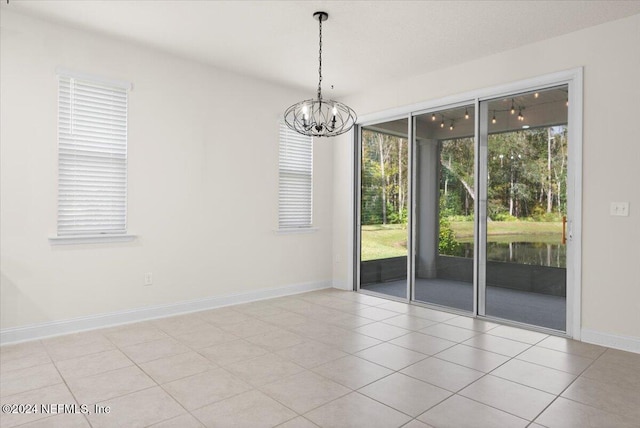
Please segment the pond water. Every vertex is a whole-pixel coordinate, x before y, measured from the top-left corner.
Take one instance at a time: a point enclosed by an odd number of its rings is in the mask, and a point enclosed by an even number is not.
[[[529,242],[489,242],[487,245],[487,261],[493,261],[533,265],[566,268],[566,245],[555,243]],[[453,254],[447,254],[453,256],[473,258],[473,243],[461,243],[459,249]]]

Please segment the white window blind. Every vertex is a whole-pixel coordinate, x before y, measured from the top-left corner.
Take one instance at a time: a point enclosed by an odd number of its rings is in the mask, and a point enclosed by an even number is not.
[[[57,230],[58,236],[80,236],[126,234],[127,168],[127,113],[128,91],[124,86],[87,78],[77,78],[72,75],[60,74],[59,79],[58,177],[58,209]]]
[[[279,172],[279,229],[308,228],[312,227],[312,189],[313,161],[312,138],[298,133],[288,128],[285,124],[280,124]]]

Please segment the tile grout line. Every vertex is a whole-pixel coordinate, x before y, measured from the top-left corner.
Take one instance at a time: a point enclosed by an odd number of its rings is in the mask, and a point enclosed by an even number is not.
[[[135,367],[139,370],[152,381],[155,385],[135,391],[130,392],[119,396],[113,397],[106,399],[107,400],[112,400],[121,398],[129,395],[147,390],[158,387],[164,392],[179,406],[183,408],[185,412],[189,413],[187,409],[186,409],[170,394],[151,376],[135,361],[128,355],[124,351],[121,347],[114,343],[113,340],[104,334],[102,336],[107,340],[122,354],[131,362],[133,367]],[[155,342],[155,340],[145,342],[141,342],[137,344],[127,346],[134,346],[142,344]],[[120,369],[114,369],[99,373],[102,374],[111,372]],[[89,422],[90,426],[93,427],[93,425]],[[147,362],[155,361],[158,359],[149,361]],[[163,331],[159,327],[158,330]],[[69,389],[71,392],[71,388],[67,386]],[[157,421],[160,423],[165,421]],[[158,339],[161,340],[167,340],[165,339]],[[181,353],[176,355],[182,355]],[[170,335],[168,337],[172,338]],[[106,400],[101,400],[104,402]],[[166,332],[163,333],[167,334]]]
[[[443,402],[456,395],[479,403],[490,408],[493,408],[501,412],[508,414],[510,413],[496,407],[483,403],[471,398],[458,394],[463,390],[489,375],[495,376],[506,381],[529,388],[549,394],[551,393],[509,379],[505,379],[493,374],[491,374],[504,365],[513,360],[521,361],[530,364],[543,368],[569,374],[576,377],[558,394],[552,393],[555,397],[526,425],[531,427],[539,417],[554,403],[580,378],[590,379],[583,374],[604,356],[609,349],[605,347],[603,352],[594,359],[578,374],[571,373],[541,364],[519,359],[518,357],[535,347],[547,350],[590,359],[581,355],[568,352],[561,351],[557,349],[549,348],[540,344],[549,337],[548,335],[535,343],[522,342],[518,340],[495,335],[490,333],[491,330],[501,326],[499,325],[486,331],[479,331],[458,326],[454,324],[448,324],[448,322],[457,317],[441,321],[437,321],[426,318],[415,317],[419,319],[424,319],[430,322],[435,322],[432,325],[444,324],[453,327],[465,329],[477,333],[474,337],[483,334],[487,334],[491,336],[527,345],[527,348],[512,356],[508,355],[504,355],[490,350],[475,347],[465,343],[468,339],[459,342],[456,341],[450,346],[441,350],[434,354],[428,354],[398,345],[391,343],[392,341],[408,335],[412,333],[418,333],[444,340],[450,340],[428,334],[417,330],[413,330],[387,323],[388,320],[399,316],[414,316],[405,312],[397,312],[394,310],[390,311],[397,313],[391,317],[378,320],[372,320],[365,317],[369,322],[363,325],[359,325],[355,327],[347,328],[337,325],[336,326],[346,331],[372,338],[381,342],[352,352],[346,352],[348,355],[330,360],[311,367],[301,367],[303,371],[290,375],[284,377],[265,384],[255,386],[251,384],[248,385],[252,388],[248,392],[253,390],[261,393],[283,406],[290,409],[297,415],[294,419],[298,416],[307,419],[301,414],[285,405],[267,393],[264,388],[265,386],[302,373],[313,373],[319,376],[323,379],[339,384],[345,387],[350,391],[336,398],[305,412],[307,414],[321,407],[355,392],[380,404],[388,408],[392,409],[405,415],[413,420],[418,420],[419,415],[414,417],[403,412],[393,407],[366,395],[359,391],[367,386],[396,374],[401,374],[424,383],[442,389],[451,395],[440,401],[421,413],[422,415]],[[379,345],[383,343],[393,345],[425,356],[426,357],[409,365],[396,370],[391,368],[391,372],[362,386],[355,390],[314,371],[319,366],[350,356],[357,358],[362,358],[355,354]],[[432,358],[443,361],[483,373],[481,377],[466,385],[456,391],[451,391],[426,381],[422,380],[401,372],[403,370],[410,366]],[[507,358],[504,362],[495,367],[490,372],[485,372],[454,362],[443,359],[436,356],[457,345],[464,345],[473,349],[492,353]],[[388,311],[389,309],[379,307],[389,302],[376,302],[375,305],[358,302],[357,299],[348,299],[337,295],[343,293],[329,292],[322,289],[323,293],[317,292],[312,292],[314,298],[308,299],[304,299],[296,298],[297,301],[312,305],[310,311],[297,312],[274,305],[272,307],[280,309],[287,315],[297,315],[306,319],[306,322],[325,322],[326,317],[332,314],[325,314],[317,313],[312,309],[315,307],[332,309],[328,300],[325,301],[322,297],[315,297],[324,295],[330,296],[325,299],[337,298],[346,302],[351,302],[369,307]],[[117,397],[110,398],[109,400],[124,397],[138,392],[147,390],[158,386],[175,402],[188,414],[195,418],[195,416],[180,403],[160,384],[143,369],[140,365],[156,361],[163,358],[168,358],[187,353],[192,352],[206,359],[209,363],[213,363],[213,368],[208,370],[220,369],[234,377],[243,380],[227,370],[226,367],[220,365],[209,359],[200,353],[201,350],[210,347],[198,348],[187,345],[181,341],[175,336],[171,334],[159,327],[156,327],[170,338],[185,346],[190,350],[178,354],[161,357],[138,364],[134,361],[118,346],[104,334],[99,333],[104,337],[120,352],[139,370],[152,380],[155,386],[151,386],[140,390],[131,392]],[[369,325],[376,322],[381,323],[408,331],[399,336],[384,340],[355,331],[357,329],[365,325]],[[342,347],[331,344],[318,341],[315,336],[306,334],[301,334],[296,331],[291,331],[284,326],[271,323],[260,318],[253,313],[235,310],[236,312],[251,320],[258,320],[273,325],[279,329],[296,334],[306,341],[308,340],[324,344],[331,349],[338,350],[345,353]],[[71,359],[84,357],[110,351],[110,349],[91,353],[78,357],[68,358],[57,362],[52,360],[47,347],[38,339],[41,344],[63,383],[74,399],[77,403],[77,398],[67,383],[66,378],[61,374],[57,364],[62,361],[66,361]],[[362,317],[351,310],[337,309],[336,312],[357,317]],[[296,346],[296,344],[272,350],[266,350],[268,354],[280,355],[276,352]],[[602,411],[600,408],[568,398],[562,397],[568,400]],[[204,371],[172,380],[171,382],[184,379],[191,376],[197,376],[207,371]],[[208,325],[220,329],[220,326],[212,323],[206,320],[201,320]],[[282,358],[294,364],[298,364],[294,360],[288,357],[279,356]],[[237,338],[233,340],[246,340],[246,338],[236,337],[233,333],[229,333],[223,330],[228,334]],[[371,364],[390,369],[375,362],[363,359]],[[217,403],[238,395],[243,393],[239,393],[215,402]],[[84,418],[91,427],[92,425],[85,414]],[[611,413],[605,412],[615,416],[623,416],[616,413]],[[108,373],[117,369],[112,369],[101,373]],[[158,421],[154,423],[155,425],[164,421]],[[197,314],[205,311],[196,311],[195,314]],[[521,416],[512,415],[524,420]],[[290,419],[279,424],[283,424],[291,420]],[[268,302],[273,299],[267,299],[264,301]],[[151,343],[152,341],[138,343]],[[214,403],[210,403],[204,406],[205,407]],[[235,305],[231,305],[232,310]],[[168,419],[176,418],[180,415]],[[214,308],[218,310],[223,308]],[[210,346],[215,346],[218,344],[214,344]],[[241,361],[250,361],[250,359]],[[187,331],[185,334],[191,333]],[[307,293],[300,293],[303,295]],[[228,342],[221,342],[223,344]],[[135,323],[129,325],[135,325]]]
[[[77,404],[81,404],[80,403],[78,399],[68,384],[67,381],[60,371],[56,363],[51,357],[49,353],[49,351],[44,343],[42,343],[43,348],[44,347],[45,351],[51,360],[53,365],[58,373],[58,374],[62,380],[65,386]],[[88,416],[83,414],[84,419],[88,423],[89,427],[93,427],[93,425],[89,419]]]
[[[327,402],[321,404],[305,412],[301,413],[283,403],[276,398],[270,395],[259,387],[255,387],[258,391],[295,413],[298,416],[302,416],[311,412],[330,403],[330,402],[335,401],[348,395],[356,391],[343,385],[340,385],[350,390],[346,393],[341,395]],[[278,380],[270,383],[275,383],[281,380]],[[265,384],[261,387],[263,387],[269,384]],[[296,375],[286,377],[291,377]]]
[[[459,393],[465,389],[489,375],[495,370],[512,360],[517,358],[516,357],[536,345],[532,344],[528,344],[531,345],[526,349],[517,354],[495,368],[489,372],[482,372],[484,374],[481,377],[466,385],[461,388],[453,393],[448,399],[455,395],[475,402],[513,416],[528,422],[527,426],[531,425],[539,415],[539,414],[533,419],[530,421],[523,417],[509,412],[503,409],[501,409],[489,404],[481,402],[471,397],[468,397]],[[507,381],[523,386],[534,389],[536,389],[529,386],[505,379]],[[448,361],[447,362],[454,364],[473,370],[475,370],[468,367],[452,362]],[[446,361],[439,358],[438,359],[442,361]],[[506,340],[512,340],[511,338]],[[545,391],[541,392],[549,393]],[[556,397],[552,402],[555,401]],[[477,370],[477,371],[481,372],[482,371]]]
[[[452,395],[454,395],[467,399],[488,407],[501,412],[515,417],[524,421],[528,422],[527,426],[528,425],[533,422],[523,417],[507,411],[486,403],[481,402],[474,398],[459,394],[461,390],[467,388],[465,387],[459,391]],[[470,384],[466,386],[470,386],[472,384]],[[483,378],[479,378],[478,380],[482,379]]]
[[[162,388],[156,381],[153,377],[149,376],[132,358],[123,351],[123,349],[113,342],[114,341],[104,334],[103,335],[107,341],[112,343],[118,351],[124,355],[133,365],[152,381],[155,385],[125,394],[115,397],[109,398],[106,400],[112,400],[127,396],[136,393],[158,387]],[[176,403],[176,404],[181,405],[173,397],[169,395]],[[115,370],[113,370],[102,373],[108,373]],[[150,342],[141,342],[144,343],[152,343]],[[91,427],[94,426],[89,422]]]
[[[554,394],[555,396],[553,400],[546,406],[532,419],[531,423],[534,423],[548,408],[560,398],[565,391],[571,387],[575,381],[579,379],[582,374],[598,360],[605,353],[603,352],[578,374],[575,377],[570,383],[557,394]],[[535,363],[530,363],[538,365],[542,367],[551,368],[549,367],[543,366]],[[571,354],[567,353],[569,355],[575,355]],[[518,361],[524,361],[523,359]],[[536,346],[535,344],[531,347]],[[561,352],[560,350],[556,352]],[[537,342],[539,343],[543,341]],[[560,371],[562,370],[557,370]],[[567,373],[569,372],[564,372]],[[583,404],[585,403],[580,403]]]
[[[593,406],[589,404],[585,403],[562,396],[582,375],[604,355],[609,348],[605,348],[607,349],[603,352],[575,377],[556,397],[556,398],[537,415],[534,421],[539,417],[555,402],[560,398],[561,398],[601,411],[617,416],[625,416],[623,415],[619,415],[597,407]]]

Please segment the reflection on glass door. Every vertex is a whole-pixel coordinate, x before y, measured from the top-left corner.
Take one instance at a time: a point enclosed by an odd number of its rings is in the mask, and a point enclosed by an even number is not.
[[[474,104],[450,109],[414,116],[415,161],[416,168],[415,197],[415,258],[414,297],[417,301],[469,311],[474,311],[474,254],[475,148],[474,139],[475,133]]]
[[[408,230],[407,226],[408,198],[408,119],[402,119],[361,128],[361,136],[360,159],[361,163],[360,192],[360,289],[403,299],[407,299],[407,254]]]
[[[564,86],[547,90],[522,94],[481,103],[485,120],[481,142],[486,148],[486,187],[482,193],[486,203],[486,225],[484,309],[485,315],[562,331],[566,331],[566,249],[565,236],[567,197],[567,100],[568,88]]]

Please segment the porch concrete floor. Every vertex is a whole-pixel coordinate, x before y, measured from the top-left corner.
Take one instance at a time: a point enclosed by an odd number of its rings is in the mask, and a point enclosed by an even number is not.
[[[494,317],[562,331],[566,331],[566,298],[562,297],[522,291],[498,287],[487,287],[487,304],[486,311],[487,315]],[[459,309],[471,312],[473,308],[473,288],[471,283],[459,281],[442,279],[415,279],[415,300],[422,302]],[[361,289],[396,297],[406,298],[406,280],[397,280],[382,283],[370,284],[361,287]]]

